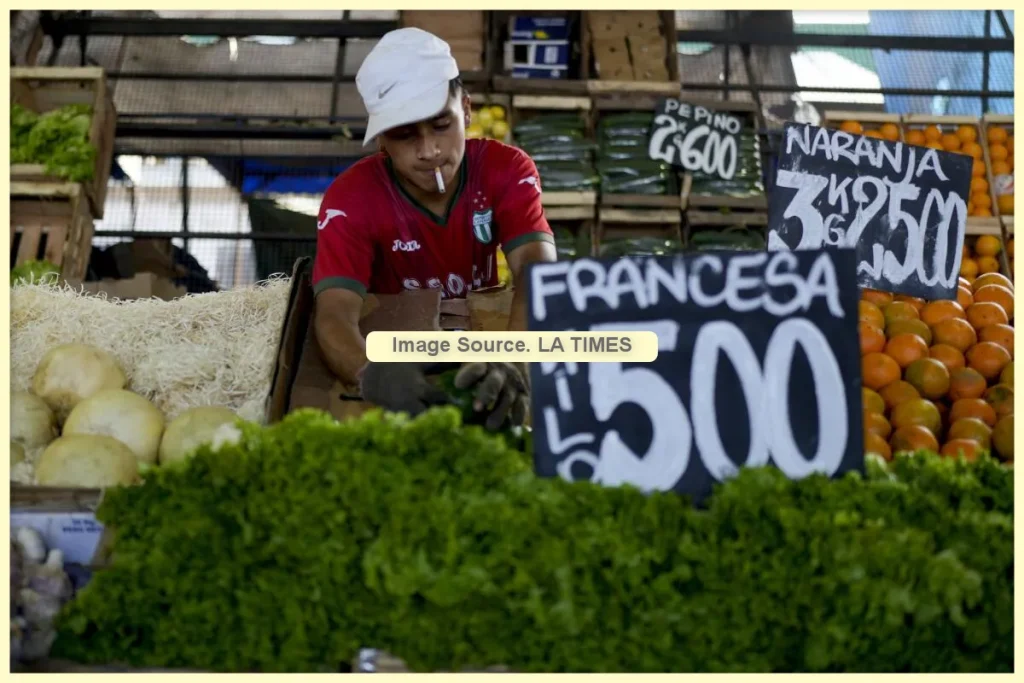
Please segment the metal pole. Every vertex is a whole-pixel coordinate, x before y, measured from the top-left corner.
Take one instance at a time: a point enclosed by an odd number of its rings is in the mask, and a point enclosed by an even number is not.
[[[730,96],[731,56],[731,46],[727,44],[723,48],[723,73],[725,89],[723,93],[723,99],[728,101]],[[726,27],[731,29],[734,25],[734,11],[725,11]]]
[[[337,104],[340,80],[343,74],[347,40],[343,37],[339,37],[338,42],[331,91],[331,97],[329,109],[330,113],[330,120],[333,122],[337,114]],[[344,10],[342,14],[342,21],[347,21],[349,14],[349,10]]]
[[[180,158],[182,163],[181,174],[181,184],[180,188],[182,208],[182,232],[187,234],[189,230],[189,201],[190,197],[189,184],[189,161],[190,157],[184,156]],[[188,250],[188,237],[183,237],[183,249],[187,254]]]
[[[990,53],[986,50],[982,55],[982,86],[983,90],[988,90],[990,78]],[[991,23],[992,15],[992,10],[985,10],[984,15],[984,34],[986,38],[991,37],[992,29]],[[989,109],[989,98],[986,96],[982,96],[981,101],[982,114],[988,113]]]

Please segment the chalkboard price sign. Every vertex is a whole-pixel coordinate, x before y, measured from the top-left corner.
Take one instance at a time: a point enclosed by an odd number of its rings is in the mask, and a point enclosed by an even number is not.
[[[674,98],[665,98],[658,101],[649,141],[649,157],[653,160],[665,162],[691,172],[699,172],[730,181],[735,175],[739,159],[740,133],[743,123],[737,116],[682,102]]]
[[[624,331],[653,330],[659,337],[659,356],[652,363],[533,363],[530,367],[535,465],[538,474],[615,485],[630,484],[647,491],[675,491],[701,500],[714,485],[743,467],[772,464],[794,479],[816,472],[837,475],[863,466],[860,354],[857,327],[858,292],[854,281],[855,255],[852,249],[818,251],[719,253],[576,260],[530,266],[530,330]]]
[[[973,159],[969,156],[802,124],[785,124],[775,186],[769,200],[768,250],[799,250],[835,246],[855,247],[858,256],[857,279],[861,286],[928,299],[955,299],[962,256]]]

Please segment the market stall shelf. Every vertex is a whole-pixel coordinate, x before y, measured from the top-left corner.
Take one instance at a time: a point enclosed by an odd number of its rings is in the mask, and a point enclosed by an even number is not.
[[[87,105],[92,110],[88,139],[96,151],[91,179],[84,184],[91,209],[96,218],[102,218],[108,182],[113,161],[115,131],[117,115],[103,69],[95,67],[72,68],[60,67],[24,67],[11,69],[11,102],[41,115],[69,105]],[[11,165],[11,182],[38,182],[65,183],[64,179],[50,175],[43,164],[20,164]]]
[[[15,266],[43,259],[59,267],[64,278],[84,280],[89,263],[94,226],[94,220],[84,186],[80,184],[62,183],[12,181],[10,188],[11,216],[10,242],[11,262]]]

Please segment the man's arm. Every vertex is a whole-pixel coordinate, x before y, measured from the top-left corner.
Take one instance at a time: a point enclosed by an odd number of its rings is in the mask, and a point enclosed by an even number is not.
[[[325,362],[334,375],[343,382],[357,384],[357,375],[367,362],[364,339],[359,328],[359,322],[363,301],[362,297],[356,292],[343,288],[324,289],[316,296],[314,315],[314,332]]]
[[[544,262],[553,262],[557,260],[557,253],[554,244],[546,240],[537,240],[524,243],[514,249],[509,253],[505,255],[512,278],[513,294],[509,320],[508,331],[527,331],[527,312],[528,300],[527,291],[526,266],[531,263]]]

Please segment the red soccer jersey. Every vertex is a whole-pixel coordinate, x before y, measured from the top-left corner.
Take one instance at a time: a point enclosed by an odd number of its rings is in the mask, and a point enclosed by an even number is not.
[[[399,184],[387,158],[381,153],[364,158],[342,173],[329,187],[322,200],[318,222],[318,242],[312,278],[315,293],[334,287],[344,287],[360,293],[397,294],[404,289],[441,288],[443,298],[464,298],[469,290],[498,285],[496,250],[499,244],[506,254],[527,241],[554,239],[542,209],[539,177],[534,162],[522,150],[491,140],[467,139],[462,171],[447,216],[437,216],[416,202]]]

